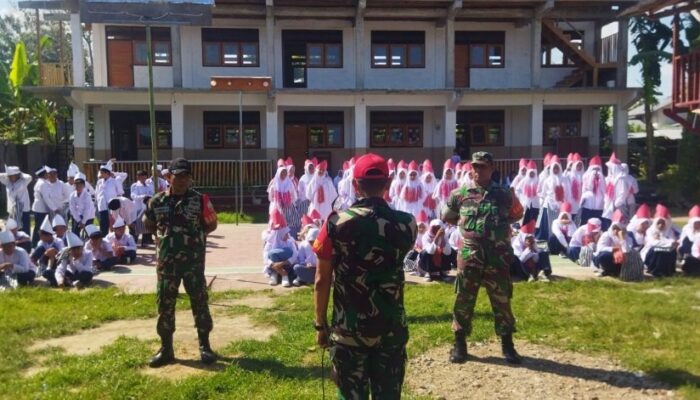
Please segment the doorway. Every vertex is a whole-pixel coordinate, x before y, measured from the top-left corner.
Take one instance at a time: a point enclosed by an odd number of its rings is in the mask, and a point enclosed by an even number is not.
[[[133,61],[132,40],[107,40],[107,50],[108,86],[113,87],[134,87]]]

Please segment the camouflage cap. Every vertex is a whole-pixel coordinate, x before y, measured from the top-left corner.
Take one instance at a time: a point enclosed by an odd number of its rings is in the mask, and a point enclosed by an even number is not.
[[[191,170],[189,161],[183,158],[177,158],[171,161],[168,171],[174,175],[179,175],[185,173],[189,174]]]
[[[477,152],[473,153],[472,158],[472,164],[481,164],[492,165],[493,163],[493,158],[492,154],[488,152],[480,151],[481,152]]]

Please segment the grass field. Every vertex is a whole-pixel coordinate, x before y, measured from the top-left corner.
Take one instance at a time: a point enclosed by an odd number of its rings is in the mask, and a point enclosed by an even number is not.
[[[26,348],[32,341],[64,335],[115,320],[151,317],[155,315],[154,295],[125,295],[114,289],[92,289],[79,292],[29,288],[0,295],[0,398],[119,398],[203,399],[208,398],[284,399],[319,398],[321,389],[320,351],[314,347],[314,333],[312,329],[312,291],[308,287],[277,298],[274,309],[231,308],[230,313],[250,315],[257,324],[277,326],[278,331],[269,342],[241,341],[215,350],[233,357],[224,370],[215,374],[188,378],[175,382],[146,375],[140,372],[157,346],[155,342],[123,337],[97,354],[88,356],[67,355],[58,347],[31,354]],[[595,355],[604,355],[619,360],[629,369],[645,371],[674,386],[685,398],[700,398],[700,309],[700,279],[676,278],[631,285],[607,280],[585,281],[560,281],[550,284],[516,284],[514,306],[519,328],[516,338]],[[409,357],[451,341],[450,325],[453,291],[449,285],[407,286],[406,303],[410,328]],[[493,337],[493,324],[486,296],[482,291],[479,299],[472,340],[483,341]],[[211,301],[248,296],[248,292],[213,293]],[[24,370],[40,363],[50,368],[30,377],[25,377]],[[178,303],[178,309],[188,307],[184,296]],[[332,394],[331,384],[326,380],[326,394]]]

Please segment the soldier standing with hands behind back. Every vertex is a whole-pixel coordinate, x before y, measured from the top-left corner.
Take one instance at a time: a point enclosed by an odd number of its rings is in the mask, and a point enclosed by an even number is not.
[[[503,355],[508,363],[521,363],[521,358],[513,347],[512,334],[515,330],[515,319],[511,310],[512,284],[509,268],[513,255],[510,239],[510,224],[522,218],[523,210],[518,201],[510,190],[494,183],[491,179],[493,171],[493,156],[486,152],[475,152],[472,157],[475,187],[471,188],[464,186],[453,191],[442,211],[442,217],[444,221],[458,226],[462,237],[462,241],[457,258],[458,272],[455,284],[456,296],[453,314],[453,329],[455,336],[455,343],[449,358],[452,363],[464,363],[467,359],[466,337],[471,333],[473,315],[478,292],[481,285],[485,286],[494,313],[496,333],[501,337]]]
[[[173,335],[175,328],[175,306],[181,280],[190,299],[199,340],[201,361],[206,364],[214,363],[217,357],[210,347],[209,334],[213,327],[213,323],[209,310],[204,266],[206,235],[214,231],[217,226],[216,215],[207,196],[199,193],[190,188],[192,180],[190,173],[190,163],[181,157],[171,161],[170,170],[173,174],[170,188],[155,195],[150,201],[148,209],[144,215],[143,221],[148,231],[157,233],[158,260],[157,265],[157,294],[158,314],[157,331],[161,339],[161,347],[158,352],[150,361],[150,366],[155,368],[174,362]]]

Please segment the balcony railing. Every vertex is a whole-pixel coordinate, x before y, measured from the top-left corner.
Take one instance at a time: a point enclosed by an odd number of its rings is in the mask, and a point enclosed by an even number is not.
[[[55,86],[59,87],[64,86],[70,86],[70,77],[68,71],[61,64],[57,63],[41,63],[41,86]]]
[[[245,160],[241,163],[237,160],[191,160],[193,185],[198,188],[230,189],[237,185],[239,176],[239,169],[243,167],[243,186],[247,188],[252,187],[266,187],[274,174],[274,160]],[[113,170],[127,173],[128,177],[125,183],[128,186],[135,181],[136,171],[141,170],[150,171],[152,164],[148,161],[118,161],[113,164]],[[91,161],[83,163],[83,169],[89,182],[96,182],[98,170],[103,161]],[[170,161],[159,161],[159,164],[167,166]]]
[[[673,64],[673,104],[674,108],[694,110],[692,109],[700,108],[700,51],[695,51],[689,54],[674,57]]]

